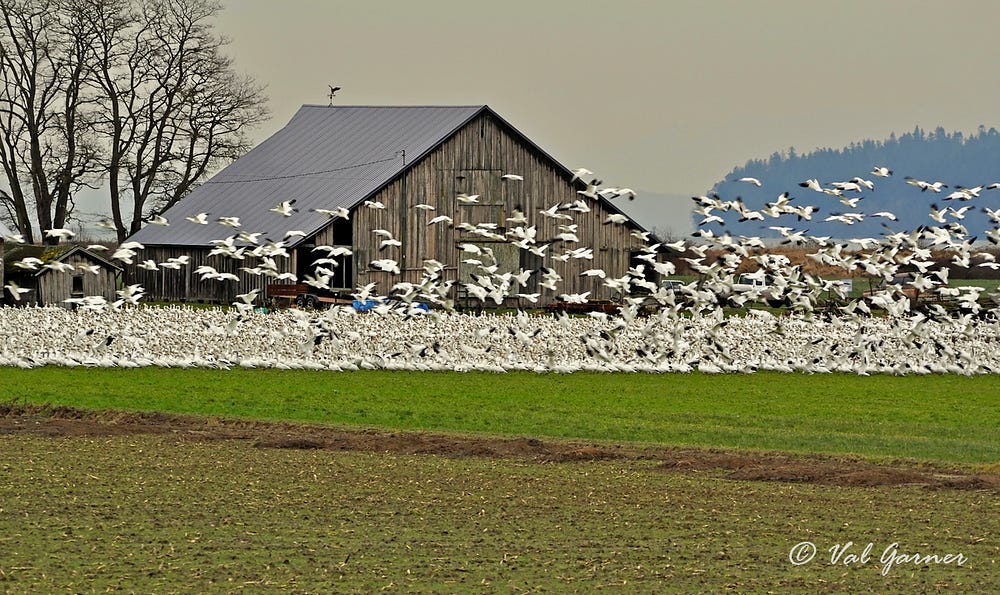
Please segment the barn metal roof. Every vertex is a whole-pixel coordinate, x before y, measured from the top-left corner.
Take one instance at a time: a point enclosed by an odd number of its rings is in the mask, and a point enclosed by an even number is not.
[[[354,206],[388,182],[404,169],[479,113],[485,106],[440,107],[436,106],[323,106],[305,105],[297,112],[285,127],[221,171],[164,214],[170,222],[169,226],[147,225],[130,239],[144,244],[202,246],[234,234],[234,229],[217,224],[218,217],[240,217],[241,231],[265,233],[260,237],[278,241],[288,230],[300,230],[310,235],[327,225],[329,218],[312,210]],[[289,218],[267,211],[281,202],[294,199],[297,211]],[[199,213],[209,213],[207,225],[192,223],[184,219]]]
[[[569,178],[573,174],[486,106],[328,106],[304,105],[286,126],[214,176],[165,213],[170,226],[148,225],[128,239],[149,245],[208,246],[212,240],[224,239],[240,231],[263,232],[259,239],[278,241],[290,230],[299,230],[310,236],[328,224],[330,219],[312,209],[352,208],[377,191],[483,111],[488,111],[556,164]],[[269,210],[282,202],[294,199],[296,213],[284,218]],[[240,217],[239,231],[218,224],[219,217]],[[185,219],[200,213],[208,213],[208,224],[196,224]],[[294,236],[285,243],[291,247],[305,240]],[[620,210],[609,204],[612,211]]]

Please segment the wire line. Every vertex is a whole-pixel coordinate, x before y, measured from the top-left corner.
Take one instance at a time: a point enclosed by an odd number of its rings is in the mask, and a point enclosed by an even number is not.
[[[218,180],[212,179],[205,182],[205,184],[222,184],[233,183],[256,182],[290,179],[313,176],[323,174],[347,170],[397,160],[396,156],[390,158],[325,170],[279,176],[233,180]]]

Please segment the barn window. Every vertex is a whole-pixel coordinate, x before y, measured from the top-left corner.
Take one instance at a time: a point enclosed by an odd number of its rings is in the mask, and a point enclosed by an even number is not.
[[[330,286],[337,288],[349,288],[352,286],[353,272],[353,255],[342,255],[334,258],[338,262],[338,266],[333,269],[334,274],[332,276]]]
[[[472,274],[484,274],[479,265],[463,262],[467,260],[479,260],[488,266],[497,265],[496,275],[501,275],[505,273],[519,273],[520,257],[521,252],[517,247],[507,243],[488,241],[472,241],[467,243],[475,245],[489,255],[470,255],[462,254],[463,261],[459,267],[459,282],[473,282]]]
[[[522,270],[533,270],[537,271],[545,265],[544,257],[538,255],[526,250],[521,250],[519,268]],[[523,293],[533,293],[539,291],[540,280],[541,272],[531,275],[528,279],[528,285],[524,288]]]
[[[336,289],[351,288],[353,280],[354,255],[343,255],[331,256],[327,251],[311,251],[312,244],[302,245],[303,250],[299,252],[297,276],[302,279],[307,275],[314,276],[318,274],[330,275],[329,287]],[[342,248],[350,248],[350,246],[337,245]],[[318,273],[317,268],[324,269]],[[323,261],[317,264],[318,260]],[[314,292],[314,288],[309,291]]]
[[[506,230],[502,204],[474,204],[472,205],[462,205],[459,210],[461,222],[468,223],[474,226],[488,225],[494,227],[483,227],[495,233],[504,233]],[[477,236],[478,235],[468,231],[463,231],[461,235],[463,239]]]
[[[84,280],[82,275],[77,275],[72,277],[71,297],[84,297]]]
[[[643,276],[646,281],[656,282],[658,274],[649,262],[641,258],[645,253],[641,251],[631,251],[630,256],[629,267],[636,268],[642,265]]]

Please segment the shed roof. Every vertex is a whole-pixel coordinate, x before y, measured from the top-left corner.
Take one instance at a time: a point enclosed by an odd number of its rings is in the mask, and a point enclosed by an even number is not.
[[[21,273],[25,270],[14,266],[14,263],[29,257],[37,258],[45,263],[64,260],[74,253],[81,253],[102,265],[121,272],[122,267],[102,256],[81,246],[72,244],[45,245],[19,244],[8,249],[4,261],[4,268],[6,273]],[[36,275],[48,272],[48,268],[32,272]]]
[[[546,157],[570,179],[573,174],[485,105],[463,106],[326,106],[304,105],[286,126],[218,173],[165,213],[170,226],[147,225],[129,239],[147,245],[204,246],[234,234],[234,230],[217,224],[218,217],[239,217],[242,231],[263,233],[262,238],[277,241],[289,230],[300,230],[309,236],[326,226],[330,219],[312,209],[353,208],[382,188],[479,114],[487,111]],[[284,218],[269,210],[282,202],[293,200],[296,213]],[[200,213],[208,213],[208,225],[195,224],[184,219]],[[293,237],[286,245],[293,246],[302,241],[302,237]],[[611,211],[621,212],[609,203]]]

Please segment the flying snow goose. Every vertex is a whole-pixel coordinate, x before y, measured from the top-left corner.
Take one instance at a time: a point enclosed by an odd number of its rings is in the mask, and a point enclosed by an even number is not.
[[[289,217],[298,210],[292,206],[296,202],[295,198],[290,200],[282,201],[268,211],[274,212],[284,217]]]
[[[58,238],[60,240],[68,240],[74,237],[76,234],[72,231],[66,228],[54,228],[52,229],[45,230],[45,236],[48,237]]]

